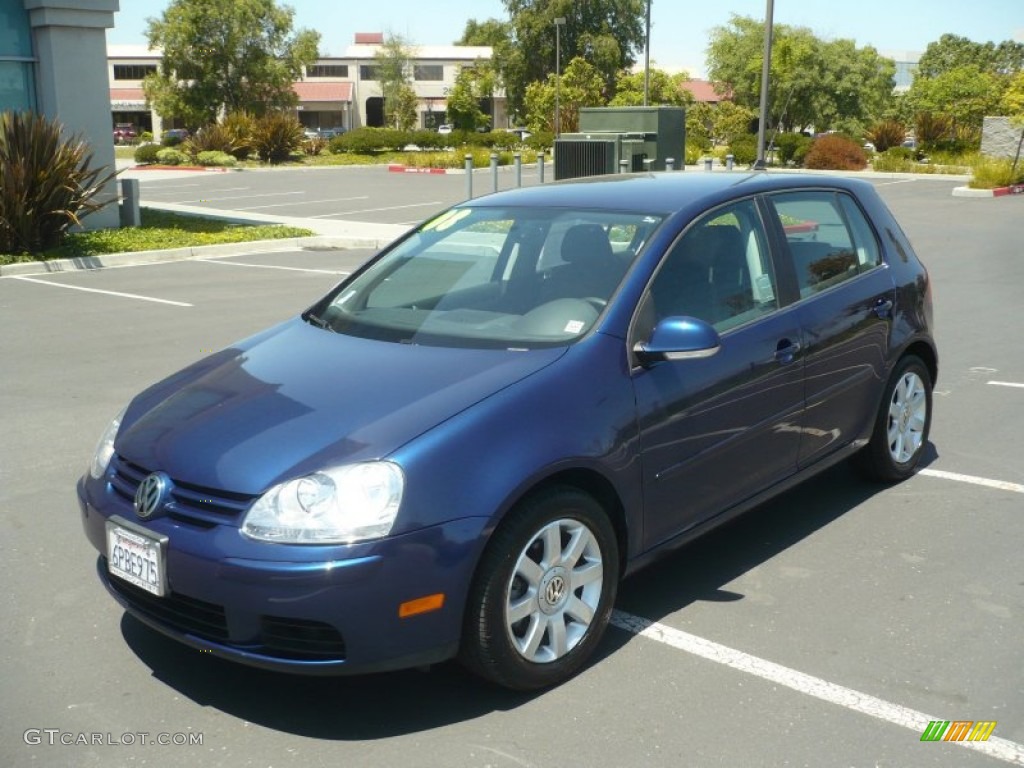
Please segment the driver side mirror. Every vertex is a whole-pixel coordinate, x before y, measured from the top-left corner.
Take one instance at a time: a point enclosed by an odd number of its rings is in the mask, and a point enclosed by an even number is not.
[[[641,365],[647,367],[657,362],[706,358],[716,354],[720,350],[721,342],[719,334],[709,323],[693,317],[682,316],[666,318],[657,323],[648,341],[638,343],[634,346],[633,351]]]

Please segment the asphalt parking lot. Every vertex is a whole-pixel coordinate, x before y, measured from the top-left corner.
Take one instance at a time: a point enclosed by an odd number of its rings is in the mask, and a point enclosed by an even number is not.
[[[5,532],[0,569],[5,589],[0,656],[0,765],[9,766],[193,765],[198,766],[681,766],[1024,766],[1024,449],[1024,346],[1018,338],[1020,297],[1024,284],[1024,198],[951,198],[952,181],[876,178],[876,182],[932,273],[940,358],[930,456],[922,473],[893,488],[866,485],[844,464],[685,548],[624,583],[600,657],[573,681],[537,696],[506,693],[481,684],[453,664],[385,675],[335,679],[293,678],[232,665],[173,644],[124,615],[95,578],[95,553],[82,535],[73,489],[107,420],[137,391],[197,358],[298,312],[371,254],[366,250],[291,250],[144,266],[0,278],[0,420],[0,522]],[[203,175],[200,191],[181,189],[181,178],[145,183],[143,199],[240,206],[228,186],[247,184],[252,205],[281,205],[282,215],[342,215],[369,221],[408,224],[464,197],[465,180],[458,176],[398,176],[369,168],[292,178],[287,173]],[[997,721],[989,742],[932,743],[919,740],[929,720]],[[364,202],[333,199],[367,194]]]

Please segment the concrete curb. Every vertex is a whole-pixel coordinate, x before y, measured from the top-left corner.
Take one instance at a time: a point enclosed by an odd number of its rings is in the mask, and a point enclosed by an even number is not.
[[[952,195],[958,197],[983,198],[1003,197],[1001,196],[1024,194],[1024,184],[1018,184],[1007,187],[1002,187],[991,189],[976,189],[965,186],[954,188]]]

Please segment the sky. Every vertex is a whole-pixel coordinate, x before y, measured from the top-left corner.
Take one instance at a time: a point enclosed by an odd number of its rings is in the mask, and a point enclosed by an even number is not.
[[[852,38],[859,47],[871,45],[884,55],[920,52],[944,33],[953,33],[978,42],[1013,40],[1024,42],[1024,0],[862,0],[839,4],[824,0],[774,0],[774,23],[807,27],[821,39]],[[320,31],[322,55],[343,55],[357,31],[395,33],[418,45],[448,45],[461,37],[467,19],[508,18],[501,0],[384,0],[340,3],[335,0],[277,0],[295,9],[295,26]],[[651,0],[651,65],[671,71],[687,70],[693,78],[705,75],[704,55],[711,28],[727,24],[732,14],[764,19],[767,0]],[[169,4],[166,0],[122,0],[113,30],[108,30],[109,44],[144,44],[148,17],[158,17]]]

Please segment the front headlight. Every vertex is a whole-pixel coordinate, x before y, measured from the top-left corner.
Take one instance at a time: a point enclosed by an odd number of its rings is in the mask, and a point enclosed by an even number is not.
[[[246,515],[241,528],[243,534],[254,539],[284,543],[336,544],[380,538],[388,535],[393,525],[401,502],[405,477],[398,465],[388,462],[369,462],[333,468],[282,483],[270,489],[255,502]]]
[[[90,476],[94,479],[100,479],[105,473],[114,452],[114,442],[126,409],[122,409],[110,422],[102,434],[96,447],[89,470]]]

